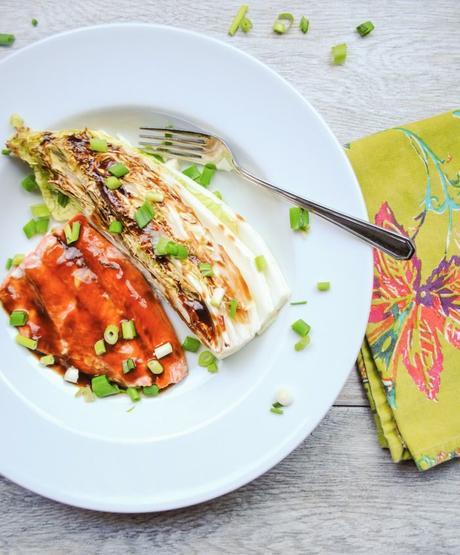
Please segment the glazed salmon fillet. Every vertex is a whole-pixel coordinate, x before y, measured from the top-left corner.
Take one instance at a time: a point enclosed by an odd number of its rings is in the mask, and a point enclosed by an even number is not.
[[[145,387],[155,384],[161,389],[181,381],[187,373],[187,366],[182,348],[161,304],[142,274],[124,255],[90,225],[84,216],[78,215],[68,222],[70,226],[78,222],[80,226],[80,235],[76,241],[68,246],[63,229],[52,231],[45,236],[34,251],[25,257],[24,261],[9,273],[0,290],[0,299],[6,311],[22,310],[28,312],[28,321],[18,330],[21,334],[38,341],[37,353],[54,355],[57,369],[63,371],[72,366],[79,370],[82,384],[85,376],[106,375],[109,380],[123,387]],[[108,325],[117,325],[120,330],[119,338],[115,345],[106,345],[106,353],[96,355],[94,344],[104,337],[104,331]],[[160,360],[164,372],[156,376],[147,368],[147,361],[155,359],[154,350],[165,343],[171,343],[172,352]],[[122,338],[121,325],[122,320],[134,320],[137,336],[129,340]],[[123,373],[123,361],[132,358],[136,366],[127,373]]]

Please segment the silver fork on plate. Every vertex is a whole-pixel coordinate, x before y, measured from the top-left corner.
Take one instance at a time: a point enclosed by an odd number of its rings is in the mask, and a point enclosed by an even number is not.
[[[217,168],[235,172],[243,178],[284,198],[296,205],[300,206],[342,228],[375,247],[399,260],[409,260],[415,252],[415,247],[412,240],[399,234],[301,197],[287,190],[280,188],[253,175],[237,163],[228,145],[220,138],[205,133],[186,130],[150,127],[141,127],[140,145],[149,148],[152,152],[201,164],[214,164]]]

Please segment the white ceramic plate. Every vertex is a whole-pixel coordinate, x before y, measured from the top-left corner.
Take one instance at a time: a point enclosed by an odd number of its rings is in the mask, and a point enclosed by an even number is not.
[[[185,381],[157,398],[142,400],[131,413],[126,396],[87,404],[74,397],[75,389],[15,344],[4,313],[0,319],[0,435],[2,442],[0,472],[12,480],[42,495],[80,507],[125,512],[164,510],[197,503],[231,491],[262,474],[293,450],[314,429],[338,395],[356,358],[367,320],[371,285],[371,251],[355,239],[314,217],[309,234],[304,236],[290,232],[287,205],[228,174],[219,174],[213,184],[233,207],[242,213],[264,236],[281,265],[293,291],[293,299],[308,299],[308,306],[286,306],[268,331],[234,356],[221,363],[219,373],[213,376],[197,365],[195,356],[189,357],[190,374]],[[0,107],[0,139],[6,139],[12,131],[7,122],[12,112],[20,113],[30,126],[38,129],[88,125],[120,133],[135,143],[138,125],[172,123],[197,126],[226,138],[244,166],[282,186],[360,217],[367,217],[358,185],[342,149],[318,114],[291,86],[255,59],[223,43],[190,32],[159,26],[128,24],[88,28],[58,35],[24,49],[0,63],[1,100]],[[1,156],[0,171],[2,217],[0,221],[0,260],[33,247],[20,230],[29,217],[29,205],[38,201],[18,185],[28,170],[20,163]],[[302,353],[294,352],[295,335],[289,325],[300,316],[312,324],[312,345]],[[296,399],[281,417],[268,411],[280,385],[289,389]],[[330,279],[333,288],[327,293],[317,293],[315,283]],[[185,336],[185,327],[169,309],[172,320],[181,337]]]

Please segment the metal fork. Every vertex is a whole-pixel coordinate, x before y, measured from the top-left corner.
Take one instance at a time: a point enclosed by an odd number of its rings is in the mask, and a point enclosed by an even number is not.
[[[253,175],[237,163],[229,147],[221,138],[200,132],[165,128],[147,127],[141,127],[140,144],[155,153],[202,164],[213,163],[219,169],[232,170],[245,179],[282,197],[298,206],[302,207],[351,233],[357,237],[397,259],[406,260],[410,259],[416,251],[412,240],[399,234],[309,200],[276,186]]]

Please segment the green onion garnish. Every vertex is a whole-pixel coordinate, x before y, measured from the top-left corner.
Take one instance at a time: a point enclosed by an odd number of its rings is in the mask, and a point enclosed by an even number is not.
[[[213,362],[207,366],[207,368],[208,372],[213,373],[217,373],[218,371],[218,367],[216,362],[215,361]]]
[[[2,152],[3,155],[8,156],[9,156],[11,152],[10,149],[6,148],[3,148],[1,152]]]
[[[319,282],[318,281],[317,286],[318,291],[324,292],[329,290],[331,285],[330,282]]]
[[[248,9],[248,5],[242,5],[239,9],[237,13],[230,26],[228,33],[231,36],[235,35],[247,13]]]
[[[182,173],[187,176],[194,180],[196,180],[200,178],[201,174],[199,170],[196,165],[192,165],[184,169]]]
[[[154,385],[148,386],[143,388],[143,391],[144,395],[149,397],[158,395],[159,391],[159,387],[157,385],[153,384]]]
[[[32,26],[36,27],[38,24],[38,20],[35,18],[34,17],[31,21]]]
[[[105,344],[104,339],[99,339],[94,345],[94,350],[97,356],[98,355],[99,356],[106,353],[107,351]]]
[[[92,390],[94,394],[98,397],[106,397],[112,395],[117,394],[121,391],[117,386],[109,382],[106,375],[101,375],[92,378],[91,383]]]
[[[10,46],[14,43],[15,39],[15,36],[12,34],[6,34],[0,33],[0,46]]]
[[[220,191],[217,190],[213,192],[216,197],[221,200],[223,200],[223,197]]]
[[[133,320],[124,320],[121,322],[122,334],[123,339],[129,340],[133,339],[137,336],[137,332],[135,326],[135,324]]]
[[[273,31],[278,34],[285,34],[291,27],[294,21],[294,16],[290,13],[280,13],[277,17],[273,25]]]
[[[29,174],[31,175],[26,176],[21,182],[22,187],[28,192],[34,192],[38,190],[38,186],[36,182],[35,175],[33,174]]]
[[[304,16],[302,16],[300,20],[299,27],[302,33],[306,34],[308,32],[309,28],[309,20]]]
[[[109,345],[113,345],[117,343],[119,336],[119,329],[117,325],[113,324],[107,326],[104,332],[104,339]]]
[[[169,242],[169,240],[168,239],[164,237],[160,237],[157,242],[154,248],[154,251],[155,255],[159,256],[163,256],[167,254],[167,246]]]
[[[36,224],[35,220],[32,219],[24,225],[22,229],[24,233],[28,239],[32,238],[37,233],[36,228]]]
[[[26,311],[20,310],[15,310],[10,314],[9,323],[9,324],[13,326],[18,327],[25,325],[28,320],[28,314]]]
[[[309,227],[309,212],[301,207],[291,207],[289,212],[290,220],[290,227],[295,231],[307,231]]]
[[[118,221],[119,220],[115,220],[110,223],[108,230],[110,233],[117,234],[121,233],[123,231],[123,227],[122,222]]]
[[[37,219],[36,218],[35,223],[36,233],[39,234],[43,234],[47,232],[49,227],[49,217],[41,217]]]
[[[213,164],[206,164],[204,167],[200,177],[196,181],[201,185],[205,187],[209,186],[214,175],[216,171],[216,166]]]
[[[262,255],[258,255],[260,256],[255,257],[255,264],[258,271],[261,272],[265,271],[267,268],[267,263],[265,257]]]
[[[206,350],[206,351],[201,352],[198,358],[198,364],[202,367],[207,367],[216,361],[215,357],[211,352]]]
[[[58,191],[57,194],[57,201],[59,205],[60,206],[64,208],[67,206],[70,201],[70,198],[66,195],[60,191]]]
[[[74,222],[70,225],[69,223],[65,226],[64,231],[66,242],[69,245],[75,242],[79,239],[81,226],[80,222],[76,221],[77,222]]]
[[[171,241],[164,237],[160,237],[157,242],[155,246],[154,251],[155,255],[160,256],[169,255],[174,257],[178,259],[186,259],[189,253],[187,247],[183,245]]]
[[[214,274],[212,266],[210,263],[199,263],[199,269],[201,273],[204,277],[212,277]]]
[[[140,394],[137,388],[132,387],[128,387],[126,390],[126,392],[130,398],[132,400],[130,401],[136,402],[140,400]]]
[[[296,351],[300,351],[304,350],[306,346],[310,343],[310,338],[307,334],[306,336],[302,337],[299,341],[295,343],[294,347]]]
[[[283,413],[283,409],[280,407],[275,405],[277,405],[275,402],[270,409],[271,412],[275,414],[282,415]]]
[[[119,178],[124,176],[129,173],[129,169],[127,167],[120,163],[115,163],[108,167],[108,171],[111,175]]]
[[[135,219],[138,225],[141,229],[145,228],[152,220],[154,218],[155,214],[153,207],[147,202],[143,202],[145,203],[137,209],[135,213]]]
[[[122,366],[123,374],[126,374],[133,370],[136,366],[135,361],[131,358],[129,358],[122,361]]]
[[[229,314],[230,318],[233,319],[235,318],[237,311],[238,305],[238,301],[234,299],[230,301]]]
[[[37,348],[38,342],[38,341],[20,334],[17,334],[15,339],[17,344],[18,344],[31,350],[35,350]]]
[[[111,190],[115,190],[121,187],[122,183],[120,179],[118,177],[114,176],[109,176],[105,178],[104,183],[107,188]]]
[[[150,371],[155,375],[159,375],[163,373],[164,369],[160,362],[156,359],[152,359],[147,362],[147,366]]]
[[[13,265],[13,260],[12,258],[8,258],[6,262],[5,267],[8,270],[10,270]]]
[[[290,305],[294,306],[299,305],[306,305],[307,303],[306,299],[301,301],[296,301],[290,302]]]
[[[307,336],[311,328],[312,327],[303,320],[304,319],[299,319],[291,325],[291,328],[299,335],[303,337]]]
[[[12,262],[12,266],[19,266],[23,261],[25,257],[25,255],[23,254],[17,254],[13,257]]]
[[[363,37],[367,35],[373,31],[375,27],[373,23],[371,21],[367,21],[355,27],[358,33],[359,33],[361,37]]]
[[[333,64],[337,65],[341,65],[345,62],[347,55],[347,45],[344,43],[340,44],[332,47],[331,51],[332,51]]]
[[[89,144],[89,148],[93,151],[102,153],[106,153],[108,150],[108,145],[106,139],[98,138],[94,137],[90,139]]]
[[[48,217],[50,216],[50,212],[46,204],[35,204],[31,206],[31,212],[34,217],[39,218],[43,218]]]
[[[50,366],[54,364],[55,362],[55,358],[52,354],[48,354],[43,356],[39,359],[40,363],[45,366]]]
[[[241,30],[245,33],[247,33],[251,30],[253,26],[252,22],[249,18],[245,17],[244,17],[240,25]]]
[[[187,336],[184,340],[182,344],[183,350],[195,353],[200,349],[201,345],[200,341],[194,337],[190,336]]]
[[[174,244],[174,248],[173,252],[168,253],[178,259],[186,259],[188,256],[188,249],[186,246],[179,244]],[[170,243],[169,246],[171,246]]]
[[[146,193],[146,198],[148,201],[155,202],[163,202],[164,200],[164,194],[160,191],[152,191]]]

